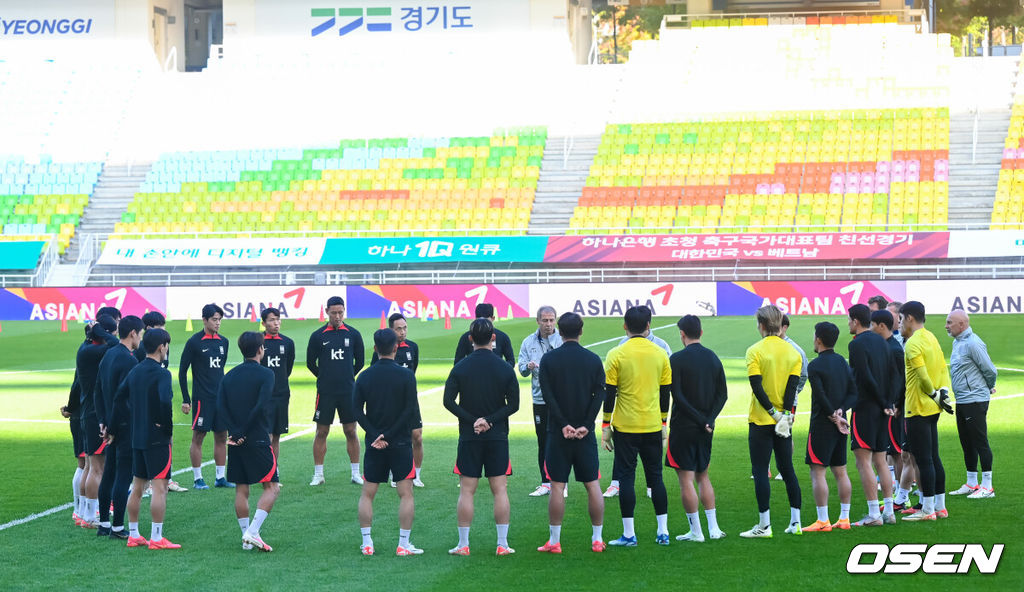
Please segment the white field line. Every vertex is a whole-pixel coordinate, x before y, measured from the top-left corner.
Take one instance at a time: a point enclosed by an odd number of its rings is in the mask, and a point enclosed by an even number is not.
[[[76,370],[76,368],[62,368],[58,369],[29,370],[5,371],[0,371],[0,376],[24,374],[46,372],[72,372]]]

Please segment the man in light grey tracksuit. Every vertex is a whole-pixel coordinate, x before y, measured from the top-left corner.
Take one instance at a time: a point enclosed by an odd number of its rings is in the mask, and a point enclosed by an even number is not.
[[[954,338],[950,362],[951,382],[956,401],[956,416],[958,432],[964,455],[968,481],[950,495],[967,495],[968,499],[977,499],[994,497],[992,482],[992,452],[988,442],[986,417],[991,394],[996,392],[997,371],[988,354],[985,343],[971,330],[967,313],[959,308],[947,315],[946,324],[947,333]],[[979,485],[977,467],[980,458],[982,477]]]
[[[550,495],[551,486],[544,464],[545,451],[548,432],[548,410],[542,395],[539,380],[539,367],[544,354],[562,345],[561,337],[555,330],[557,312],[550,306],[541,306],[537,313],[538,330],[525,338],[521,345],[518,360],[518,369],[521,375],[531,377],[534,422],[538,445],[538,465],[542,483],[529,495],[536,496]]]

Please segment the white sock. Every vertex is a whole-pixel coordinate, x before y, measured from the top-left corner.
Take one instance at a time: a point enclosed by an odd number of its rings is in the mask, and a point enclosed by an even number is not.
[[[603,540],[603,525],[592,525],[592,542],[601,541]]]
[[[900,504],[906,504],[909,500],[910,490],[899,487],[897,491],[897,495],[895,497],[894,502]]]
[[[243,534],[247,529],[249,525],[250,521],[248,516],[243,518],[238,518],[238,523]]]
[[[110,521],[102,521],[98,524],[100,524],[100,526],[105,528],[109,528],[112,526],[111,525]]]
[[[75,503],[76,512],[77,514],[78,504],[81,496],[80,493],[80,483],[82,475],[84,471],[81,467],[76,467],[76,469],[72,480],[73,494],[73,499]]]
[[[362,543],[362,547],[373,546],[371,535],[371,527],[361,527]]]
[[[151,528],[151,541],[160,541],[163,537],[162,531],[163,523],[159,523],[153,522]]]
[[[85,518],[90,521],[95,519],[98,513],[99,505],[98,499],[87,499],[87,509]]]
[[[894,506],[893,497],[883,498],[883,513],[888,516],[890,515],[894,515]]]
[[[459,540],[458,547],[468,547],[469,543],[469,535],[470,527],[458,527],[458,532]]]
[[[660,515],[656,515],[657,527],[657,534],[668,534],[668,514],[662,514]]]
[[[560,543],[561,524],[557,526],[553,525],[549,525],[549,543],[554,544]]]
[[[893,483],[897,483],[898,481],[896,477],[895,466],[893,465],[889,465],[888,467],[890,472]]]
[[[848,520],[851,507],[851,504],[847,503],[840,503],[840,513],[839,518],[840,520],[844,519]]]
[[[821,522],[829,522],[828,509],[828,505],[824,506],[816,506],[817,514],[817,520]]]
[[[122,525],[120,526],[111,526],[112,532],[120,532],[124,530],[124,526]]]
[[[216,479],[226,479],[226,466],[217,465],[215,468],[215,473]]]
[[[791,523],[801,523],[801,513],[800,508],[795,508],[791,507]]]
[[[269,513],[261,509],[257,509],[247,530],[252,534],[258,535],[263,524]]]
[[[975,470],[974,472],[968,471],[966,474],[967,478],[966,483],[969,487],[974,487],[978,486],[978,474]]]
[[[202,479],[202,476],[201,467],[192,467],[194,481],[197,480]]]
[[[497,544],[500,546],[509,547],[507,539],[508,536],[509,524],[496,524],[497,536]]]
[[[618,488],[619,486],[619,481],[617,480],[612,480],[609,487],[613,487]]]
[[[992,471],[983,471],[982,474],[982,487],[988,489],[992,489]]]
[[[867,500],[868,510],[868,515],[871,517],[879,517],[880,515],[879,503],[877,499],[875,500]]]
[[[930,514],[935,512],[935,500],[934,496],[922,496],[922,511],[926,514]]]
[[[350,465],[352,477],[359,477],[360,475],[360,464],[358,463],[351,463]]]
[[[324,475],[324,465],[320,464],[321,465],[315,465],[314,468],[314,476],[317,477],[323,477]]]
[[[415,470],[415,477],[418,481],[421,477],[421,467],[416,467]]]
[[[631,537],[635,537],[634,522],[634,518],[622,518],[623,526],[623,537],[629,538]]]
[[[945,499],[945,493],[938,493],[934,496],[934,500],[935,510],[937,511],[946,510]]]
[[[759,512],[759,527],[770,527],[770,509],[769,511]]]
[[[701,524],[699,519],[699,515],[696,511],[692,513],[686,513],[686,515],[690,531],[690,532],[703,535]]]
[[[135,538],[139,538],[140,536],[138,522],[129,522],[129,533],[130,537]]]
[[[399,529],[399,546],[405,548],[411,547],[410,538],[411,530],[403,529]]]
[[[716,509],[709,509],[704,511],[707,519],[709,528],[709,532],[717,532],[721,530],[717,522],[717,513]]]

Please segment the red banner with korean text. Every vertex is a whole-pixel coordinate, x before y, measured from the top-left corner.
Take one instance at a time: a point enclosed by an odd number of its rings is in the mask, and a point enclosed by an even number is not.
[[[674,235],[566,236],[550,237],[544,259],[546,263],[622,262],[665,263],[679,261],[764,260],[789,261],[867,259],[927,259],[948,257],[949,232],[851,232],[847,233],[684,234]]]

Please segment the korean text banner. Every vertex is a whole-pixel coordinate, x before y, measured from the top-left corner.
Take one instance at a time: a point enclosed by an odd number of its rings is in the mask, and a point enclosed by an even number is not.
[[[472,284],[468,285],[373,285],[348,287],[347,315],[356,318],[380,318],[382,313],[386,316],[399,312],[408,318],[431,319],[449,318],[454,319],[474,319],[476,304],[487,303],[493,304],[496,318],[519,318],[532,316],[529,286],[519,284],[506,284],[498,285]]]
[[[95,320],[97,309],[107,306],[119,308],[123,314],[140,316],[149,311],[164,311],[166,304],[166,288],[112,288],[13,288],[0,290],[0,320],[63,320],[78,321]]]
[[[293,238],[199,239],[177,239],[133,240],[111,240],[107,242],[97,263],[101,265],[146,266],[194,266],[211,267],[316,265],[321,262],[326,238]]]
[[[16,242],[0,242],[0,268],[12,270],[28,270],[35,269],[38,263],[40,253],[45,245],[45,241],[20,241]]]
[[[530,304],[535,309],[545,305],[554,307],[559,315],[569,312],[591,317],[622,317],[627,309],[633,306],[647,305],[655,315],[679,316],[690,314],[706,316],[716,314],[714,282],[695,282],[691,283],[626,283],[604,284],[538,284],[530,286]]]
[[[599,236],[564,236],[550,237],[544,261],[550,263],[711,261],[728,260],[806,260],[946,258],[949,241],[949,232],[918,232],[896,233],[881,232],[877,233],[787,233],[741,234],[652,235]]]
[[[717,302],[718,314],[723,316],[738,315],[753,315],[761,306],[773,304],[779,307],[783,313],[791,315],[845,315],[849,307],[855,304],[865,304],[872,296],[881,295],[889,301],[906,301],[908,291],[905,281],[755,281],[751,282],[719,282],[717,286]]]
[[[327,265],[378,264],[448,262],[515,262],[538,263],[543,262],[547,241],[546,237],[523,236],[519,237],[454,237],[434,238],[424,237],[402,238],[347,238],[328,239],[320,263]]]

